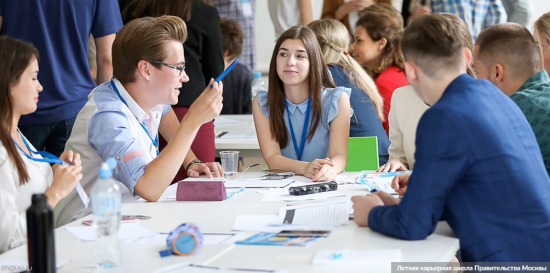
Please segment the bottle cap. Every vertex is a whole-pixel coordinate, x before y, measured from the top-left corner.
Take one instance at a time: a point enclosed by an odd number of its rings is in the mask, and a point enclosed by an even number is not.
[[[261,78],[262,77],[262,73],[261,72],[257,72],[255,73],[254,74],[254,78],[256,79],[257,78]]]
[[[109,158],[104,162],[103,162],[99,171],[99,178],[104,179],[110,178],[112,175],[111,169],[112,171],[116,166],[116,162],[114,158]]]
[[[31,199],[33,204],[40,203],[47,203],[47,196],[44,194],[33,194]]]

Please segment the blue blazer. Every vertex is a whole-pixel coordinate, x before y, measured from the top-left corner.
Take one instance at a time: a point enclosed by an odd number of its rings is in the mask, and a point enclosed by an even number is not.
[[[419,123],[416,138],[415,169],[409,181],[407,192],[399,205],[374,207],[369,216],[369,225],[371,229],[391,236],[408,240],[420,240],[432,233],[440,219],[445,219],[459,239],[463,260],[469,262],[507,261],[512,262],[550,262],[550,180],[544,166],[540,150],[530,125],[517,105],[488,81],[474,79],[466,75],[461,75],[450,84],[439,101],[424,114]]]

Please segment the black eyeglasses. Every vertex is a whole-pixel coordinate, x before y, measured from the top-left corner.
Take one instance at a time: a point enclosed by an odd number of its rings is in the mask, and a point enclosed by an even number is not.
[[[170,64],[158,61],[152,60],[148,60],[148,62],[153,63],[155,63],[163,65],[168,67],[179,71],[179,75],[177,76],[181,76],[183,71],[185,70],[185,66],[177,66]]]

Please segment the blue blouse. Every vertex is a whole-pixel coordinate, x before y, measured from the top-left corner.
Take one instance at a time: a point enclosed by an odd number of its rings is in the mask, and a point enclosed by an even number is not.
[[[373,103],[366,93],[357,86],[350,82],[349,78],[345,73],[342,67],[335,65],[328,65],[329,69],[332,75],[333,79],[337,86],[343,86],[351,89],[350,103],[355,115],[351,117],[350,132],[350,137],[369,137],[376,136],[378,139],[378,151],[381,165],[388,161],[388,150],[390,142],[386,133],[378,116]]]
[[[336,118],[338,114],[338,101],[344,91],[350,97],[351,91],[349,88],[339,87],[334,88],[326,88],[321,91],[322,105],[322,118],[311,140],[311,142],[307,138],[301,161],[311,162],[316,159],[321,159],[329,157],[329,136],[330,122]],[[287,99],[288,106],[295,135],[299,147],[302,137],[303,129],[308,100],[298,105],[294,104]],[[293,145],[289,127],[287,111],[284,111],[284,118],[287,129],[288,137],[289,141],[287,146],[281,150],[282,155],[298,161],[298,157]],[[267,99],[268,95],[266,91],[259,91],[257,96],[263,114],[269,119],[269,113],[267,105]],[[310,115],[309,127],[313,122],[313,115]]]

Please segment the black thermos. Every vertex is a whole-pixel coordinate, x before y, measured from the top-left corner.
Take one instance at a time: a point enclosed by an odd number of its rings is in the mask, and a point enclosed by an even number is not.
[[[26,212],[27,226],[27,232],[28,260],[30,271],[34,273],[56,273],[56,267],[54,239],[54,222],[53,211],[48,204],[46,195],[42,194],[34,194],[32,197],[32,204]]]

